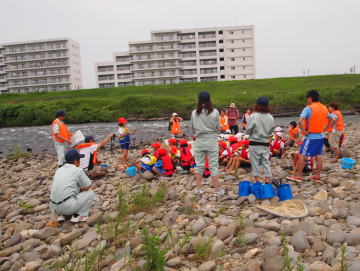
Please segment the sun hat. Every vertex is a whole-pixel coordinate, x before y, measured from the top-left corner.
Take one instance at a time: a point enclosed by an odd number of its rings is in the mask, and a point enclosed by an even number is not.
[[[161,148],[158,150],[158,154],[161,156],[163,156],[167,154],[167,150],[163,148]]]
[[[230,136],[229,139],[230,142],[237,142],[238,140],[238,138],[234,136]]]
[[[127,123],[127,120],[124,118],[119,118],[118,121],[118,123],[123,124]]]
[[[177,139],[175,138],[171,138],[167,141],[172,144],[177,144]]]
[[[188,141],[185,139],[181,139],[179,143],[181,144],[179,145],[184,145],[188,144]]]
[[[228,107],[232,108],[236,108],[236,107],[235,103],[230,103],[230,106]]]
[[[172,145],[170,149],[170,153],[175,154],[177,153],[178,149],[176,146]]]
[[[150,153],[148,149],[145,149],[141,151],[141,155],[143,156]]]
[[[178,116],[178,115],[175,111],[172,115],[174,118],[174,116]]]
[[[227,146],[226,142],[222,141],[219,142],[219,146],[220,146],[224,148],[228,147]]]
[[[159,142],[155,142],[151,144],[151,147],[157,149],[159,149],[161,147],[161,143]]]
[[[277,127],[273,130],[276,132],[282,132],[282,128],[281,127]]]
[[[275,134],[280,137],[284,137],[283,136],[282,132],[276,132]]]

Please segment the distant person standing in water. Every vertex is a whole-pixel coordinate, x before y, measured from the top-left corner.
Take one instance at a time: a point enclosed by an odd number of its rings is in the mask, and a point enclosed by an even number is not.
[[[169,124],[170,132],[172,137],[181,137],[182,132],[181,129],[181,122],[184,120],[180,117],[179,117],[177,113],[173,113],[171,118],[170,119]]]
[[[194,149],[194,153],[196,166],[195,169],[196,189],[195,194],[201,194],[204,192],[201,188],[202,175],[204,172],[206,161],[208,159],[209,168],[211,172],[211,176],[215,189],[215,195],[224,195],[225,191],[220,189],[219,178],[218,160],[219,152],[217,137],[220,131],[220,125],[219,112],[213,106],[210,99],[210,94],[205,91],[199,93],[198,104],[197,109],[193,110],[191,117],[191,126],[194,137],[195,135]]]
[[[52,123],[51,128],[52,136],[54,141],[54,145],[57,153],[58,159],[57,163],[59,167],[63,166],[65,163],[65,158],[66,144],[71,145],[71,138],[72,134],[69,132],[64,120],[66,116],[64,110],[61,110],[56,113],[56,118]]]
[[[239,131],[238,124],[238,120],[240,116],[240,114],[238,110],[235,105],[235,103],[231,103],[228,110],[227,109],[226,114],[228,117],[228,122],[231,132],[231,133],[236,135]]]

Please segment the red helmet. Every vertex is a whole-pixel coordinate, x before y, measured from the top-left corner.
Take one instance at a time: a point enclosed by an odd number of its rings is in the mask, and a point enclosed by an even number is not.
[[[233,136],[230,136],[229,138],[229,142],[238,142],[238,141],[237,137]]]
[[[180,145],[184,145],[188,144],[188,141],[185,139],[181,139],[180,141]]]
[[[161,147],[161,143],[159,142],[156,142],[152,143],[151,147],[155,149],[159,149]]]
[[[228,147],[227,146],[226,142],[222,141],[219,142],[219,146],[220,146],[224,148]]]
[[[163,156],[167,154],[167,150],[163,148],[160,148],[158,151],[159,156]]]
[[[177,144],[177,139],[175,138],[171,138],[167,141],[172,144]]]
[[[172,145],[170,148],[170,153],[175,154],[177,153],[178,149],[176,146]]]
[[[118,123],[123,124],[127,123],[127,120],[124,118],[119,118],[118,121]]]
[[[148,149],[145,149],[141,151],[141,155],[143,156],[150,153]]]

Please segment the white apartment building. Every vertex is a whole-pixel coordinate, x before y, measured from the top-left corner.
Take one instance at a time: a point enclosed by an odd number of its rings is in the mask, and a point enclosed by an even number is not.
[[[188,82],[222,81],[233,80],[254,79],[256,74],[254,30],[254,25],[236,26],[170,30],[155,31],[151,32],[151,40],[134,42],[129,42],[129,52],[113,53],[113,61],[95,63],[96,83],[98,88],[114,87],[119,86],[169,84]]]
[[[75,90],[82,89],[82,81],[80,51],[79,44],[71,39],[65,38],[53,39],[0,44],[0,94],[56,91]]]

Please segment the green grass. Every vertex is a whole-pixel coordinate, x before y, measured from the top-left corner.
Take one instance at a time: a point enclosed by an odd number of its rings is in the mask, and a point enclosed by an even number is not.
[[[94,89],[49,93],[12,94],[0,95],[0,127],[13,126],[45,125],[51,123],[57,110],[63,109],[68,112],[67,123],[80,123],[114,121],[120,116],[124,116],[128,118],[147,119],[152,118],[167,117],[175,111],[185,118],[189,118],[191,110],[195,108],[198,91],[206,90],[211,93],[214,105],[219,109],[225,107],[231,102],[235,102],[243,110],[247,107],[252,106],[258,96],[264,95],[270,98],[274,112],[297,112],[305,103],[305,92],[310,89],[316,89],[320,91],[322,102],[327,103],[336,101],[344,108],[358,107],[360,103],[360,75],[335,75],[246,80],[238,81],[191,83],[168,85],[112,88],[106,89]]]

